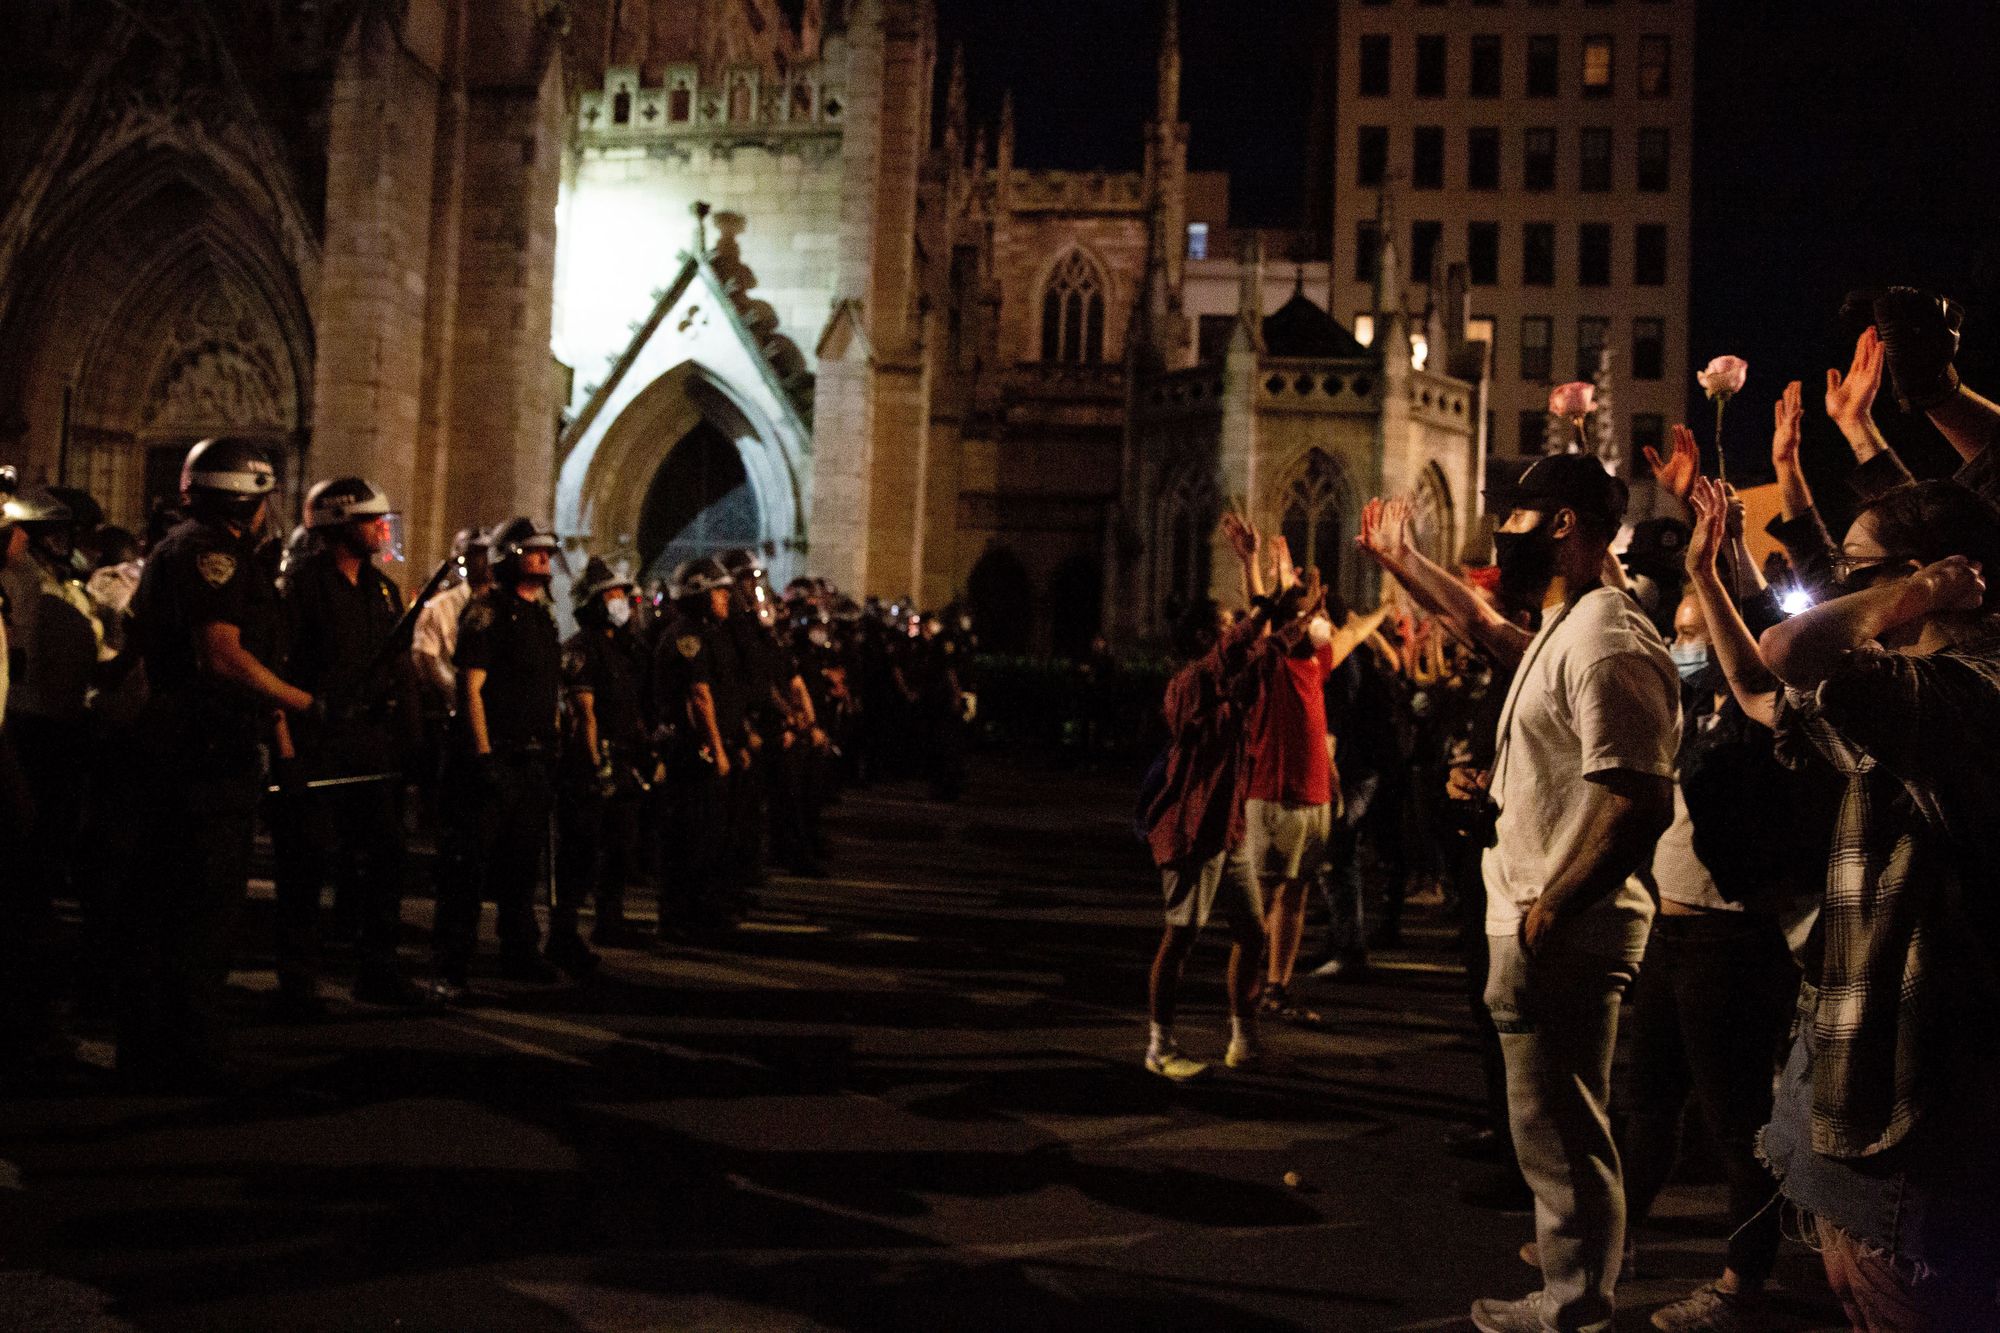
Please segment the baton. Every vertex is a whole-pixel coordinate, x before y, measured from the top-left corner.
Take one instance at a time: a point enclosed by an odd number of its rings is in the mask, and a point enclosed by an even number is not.
[[[291,784],[268,784],[267,792],[274,794],[287,790],[293,791],[316,790],[399,780],[405,776],[400,772],[390,772],[321,779]]]

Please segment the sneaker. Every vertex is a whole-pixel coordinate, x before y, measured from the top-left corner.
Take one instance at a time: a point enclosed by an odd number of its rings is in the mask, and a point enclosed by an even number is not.
[[[1540,1291],[1511,1302],[1490,1298],[1474,1301],[1470,1313],[1471,1320],[1480,1333],[1546,1333],[1552,1326],[1543,1318],[1546,1305],[1545,1294]]]
[[[1309,975],[1322,979],[1351,978],[1366,972],[1368,968],[1368,958],[1365,952],[1350,952],[1336,955],[1312,968]]]
[[[1637,1255],[1636,1246],[1628,1240],[1624,1251],[1619,1278],[1621,1282],[1634,1280],[1638,1276]],[[1537,1270],[1541,1268],[1538,1243],[1533,1240],[1522,1245],[1519,1255],[1523,1263]]]
[[[1145,1059],[1145,1066],[1151,1072],[1177,1083],[1188,1082],[1209,1073],[1210,1065],[1182,1055],[1178,1050],[1170,1049],[1158,1054],[1149,1052]]]
[[[1666,1333],[1745,1333],[1765,1327],[1760,1297],[1722,1291],[1715,1283],[1702,1286],[1688,1296],[1657,1311],[1651,1317],[1652,1326]]]

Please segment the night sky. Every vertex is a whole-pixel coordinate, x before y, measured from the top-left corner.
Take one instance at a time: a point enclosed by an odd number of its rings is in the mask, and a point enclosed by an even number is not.
[[[1908,281],[1943,287],[1968,306],[1963,376],[1993,397],[2000,391],[2000,5],[1987,0],[1702,0],[1697,51],[1692,364],[1729,352],[1749,361],[1752,375],[1728,422],[1732,478],[1768,474],[1769,407],[1788,378],[1803,378],[1809,394],[1807,465],[1826,508],[1840,512],[1848,452],[1817,407],[1826,366],[1846,366],[1854,335],[1835,318],[1844,291],[1867,282]],[[995,121],[1003,88],[1016,91],[1019,163],[1024,166],[1136,168],[1152,96],[1157,0],[939,0],[943,41],[965,43],[974,118]],[[1184,115],[1192,127],[1191,166],[1231,172],[1236,221],[1288,227],[1301,220],[1321,5],[1308,0],[1183,0]],[[1947,471],[1952,455],[1926,423],[1902,418],[1885,387],[1877,418],[1919,473]],[[1707,441],[1706,407],[1690,383],[1690,418]]]

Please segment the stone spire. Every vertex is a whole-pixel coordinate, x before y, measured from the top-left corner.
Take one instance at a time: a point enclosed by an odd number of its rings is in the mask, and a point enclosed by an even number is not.
[[[967,111],[967,83],[964,48],[962,43],[957,43],[953,49],[946,101],[946,116],[944,130],[944,142],[947,158],[954,167],[963,165],[963,155],[967,139],[968,116]]]
[[[1011,211],[1011,188],[1015,154],[1015,119],[1013,91],[1009,87],[1004,93],[1001,107],[996,156],[996,212],[1004,214]]]
[[[1178,23],[1178,0],[1165,0],[1163,21],[1157,61],[1156,123],[1167,127],[1180,123],[1180,91],[1182,67]]]

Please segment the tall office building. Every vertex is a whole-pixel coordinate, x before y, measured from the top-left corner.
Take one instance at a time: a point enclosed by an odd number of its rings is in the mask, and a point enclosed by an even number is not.
[[[1332,279],[1344,308],[1334,312],[1368,334],[1378,302],[1401,295],[1414,333],[1422,331],[1435,267],[1464,262],[1469,270],[1474,332],[1494,345],[1488,424],[1491,456],[1541,452],[1550,385],[1595,376],[1601,347],[1611,349],[1613,455],[1630,476],[1640,445],[1659,445],[1685,402],[1693,355],[1687,340],[1694,5],[1688,0],[1338,0]],[[1377,294],[1377,258],[1386,221],[1401,293]]]

